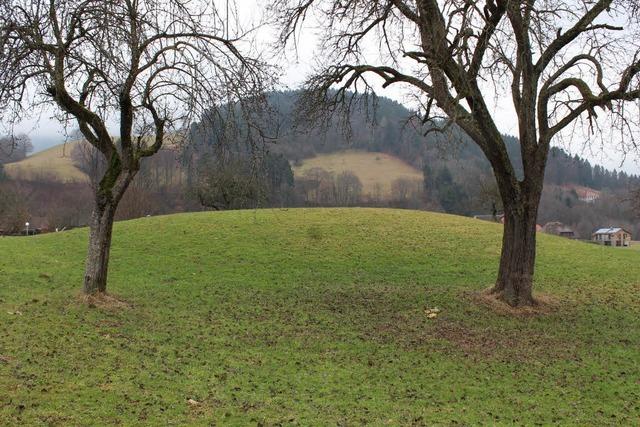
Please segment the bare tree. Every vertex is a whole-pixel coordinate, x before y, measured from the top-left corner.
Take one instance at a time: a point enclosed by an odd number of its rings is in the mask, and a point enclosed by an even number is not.
[[[99,150],[89,143],[83,140],[81,140],[76,142],[71,151],[71,156],[74,166],[87,175],[90,184],[93,189],[97,190],[102,177],[104,176],[107,165],[105,158]]]
[[[118,206],[115,217],[117,220],[138,218],[149,214],[157,214],[158,207],[170,198],[169,193],[174,192],[183,192],[181,176],[183,172],[177,159],[175,149],[164,146],[153,156],[140,165],[140,169],[132,181]],[[88,176],[89,184],[94,191],[98,188],[107,166],[104,156],[93,146],[84,140],[80,140],[75,142],[71,151],[71,158],[74,165]]]
[[[391,183],[391,194],[390,199],[396,201],[401,202],[405,202],[409,199],[412,188],[415,186],[415,182],[412,182],[412,180],[405,178],[398,178]]]
[[[621,131],[621,141],[633,141],[638,114],[633,102],[639,98],[640,45],[637,1],[628,0],[356,0],[273,0],[272,5],[280,25],[282,43],[291,42],[309,17],[317,18],[323,31],[321,43],[323,51],[316,56],[324,61],[306,84],[311,95],[306,113],[313,116],[313,106],[329,99],[331,109],[352,105],[355,98],[347,90],[362,94],[372,93],[372,82],[380,81],[383,87],[399,85],[409,89],[423,107],[420,116],[428,130],[463,129],[481,149],[491,164],[504,205],[505,221],[499,272],[492,293],[514,306],[534,304],[532,289],[536,248],[536,220],[549,148],[552,142],[568,132],[582,127],[595,133],[613,127]],[[500,116],[493,112],[492,102],[502,97],[511,99],[517,122],[524,174],[520,177],[511,161],[497,124]],[[600,111],[606,112],[608,120],[597,117]]]
[[[384,190],[383,185],[379,182],[375,182],[373,186],[372,191],[370,195],[370,200],[376,205],[378,205],[382,203],[384,196]]]
[[[0,4],[0,104],[3,114],[11,119],[19,119],[21,111],[44,104],[56,105],[63,119],[75,120],[84,138],[103,155],[107,165],[95,191],[95,204],[90,224],[90,237],[83,291],[88,294],[105,292],[113,221],[117,206],[139,169],[141,160],[157,153],[168,138],[178,142],[196,113],[224,102],[230,104],[260,94],[264,78],[262,63],[241,53],[242,34],[231,34],[214,1],[168,0],[3,0]],[[117,123],[117,137],[111,137],[109,123]]]
[[[640,218],[640,188],[631,191],[631,203],[632,209],[634,213],[637,218]]]
[[[261,187],[254,166],[239,156],[228,155],[223,157],[205,159],[199,167],[195,190],[196,196],[201,205],[216,210],[239,209],[256,207],[260,201]]]
[[[33,146],[28,136],[22,134],[18,135],[13,135],[0,137],[0,163],[6,163],[15,162],[24,159],[33,150]]]
[[[338,174],[335,178],[335,194],[336,204],[339,206],[356,206],[361,200],[363,186],[359,178],[349,169]]]
[[[25,221],[29,220],[29,214],[27,204],[28,194],[21,187],[18,183],[8,182],[4,183],[0,183],[0,235],[7,234],[15,234],[20,232],[24,227]]]
[[[391,182],[389,197],[389,205],[400,208],[410,208],[417,209],[421,207],[424,198],[423,183],[418,180],[406,178],[398,178]]]
[[[334,182],[332,174],[328,171],[319,167],[312,167],[304,172],[300,181],[300,187],[304,190],[306,202],[321,206],[323,205],[328,206],[333,205],[335,201]]]

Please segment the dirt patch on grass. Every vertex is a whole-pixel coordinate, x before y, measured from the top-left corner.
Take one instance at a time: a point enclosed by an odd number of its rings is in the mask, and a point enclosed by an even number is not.
[[[318,290],[311,288],[289,295],[284,299],[263,297],[254,299],[263,302],[255,312],[244,314],[253,318],[250,328],[239,333],[240,338],[249,342],[258,341],[266,345],[275,345],[282,340],[291,338],[315,344],[323,341],[350,340],[354,339],[392,346],[408,351],[438,351],[460,355],[478,360],[528,360],[571,359],[575,357],[579,343],[548,330],[537,322],[545,319],[532,317],[554,312],[561,307],[553,298],[545,297],[536,308],[518,311],[514,317],[512,308],[485,298],[476,293],[467,292],[451,297],[462,304],[448,304],[441,297],[439,309],[425,303],[424,287],[398,287],[381,285],[333,288]],[[494,312],[502,314],[505,318],[498,317]],[[475,303],[484,305],[479,310]]]
[[[522,317],[530,317],[554,314],[563,306],[554,296],[538,293],[534,295],[535,304],[532,306],[514,307],[501,300],[488,289],[480,292],[464,292],[465,297],[474,303],[488,309],[497,314],[505,316]]]
[[[96,308],[113,311],[133,308],[133,305],[125,300],[116,296],[104,293],[97,293],[99,294],[87,295],[83,294],[78,296],[78,301],[90,308]]]
[[[526,323],[504,327],[493,324],[479,325],[449,318],[446,313],[433,319],[427,319],[422,312],[401,313],[390,319],[376,321],[372,320],[368,326],[361,329],[361,337],[366,340],[370,340],[386,344],[394,344],[406,350],[435,349],[447,352],[452,351],[477,360],[515,360],[524,361],[534,359],[571,359],[575,357],[576,346],[574,342],[569,342],[530,327]]]
[[[530,320],[541,316],[552,315],[567,308],[551,295],[537,294],[537,305],[532,307],[514,308],[490,295],[483,292],[464,292],[463,297],[468,305],[478,304],[491,312],[483,314],[479,312],[477,316],[469,315],[468,319],[456,319],[457,313],[450,313],[446,306],[438,310],[415,304],[421,300],[419,290],[388,287],[375,289],[354,289],[326,294],[324,303],[316,306],[325,307],[340,320],[343,325],[348,324],[351,329],[357,331],[362,339],[388,344],[392,344],[408,350],[415,350],[425,348],[434,349],[438,348],[442,351],[459,351],[466,356],[476,359],[518,360],[523,361],[534,359],[545,360],[549,358],[570,360],[576,356],[576,342],[570,342],[531,324]],[[512,321],[492,320],[494,313],[513,319]]]
[[[575,344],[563,341],[558,338],[550,336],[544,333],[526,328],[518,329],[499,329],[495,327],[480,328],[469,326],[459,322],[442,320],[436,324],[434,330],[434,336],[447,341],[456,349],[460,351],[466,356],[479,359],[493,359],[513,361],[524,361],[534,359],[571,359],[575,357]]]
[[[376,341],[386,344],[394,344],[408,350],[426,346],[434,339],[430,323],[420,310],[393,314],[385,318],[379,319],[371,319],[370,323],[362,326],[361,335],[363,339]]]
[[[481,359],[494,359],[512,361],[559,359],[570,360],[575,358],[579,343],[552,333],[532,323],[534,318],[558,314],[569,309],[570,304],[561,302],[553,296],[542,294],[535,294],[536,305],[528,307],[513,307],[492,295],[489,291],[475,292],[462,292],[463,299],[489,312],[479,317],[477,322],[446,318],[438,318],[433,323],[433,337],[446,341],[454,348],[462,352],[465,356]],[[492,316],[496,314],[507,319],[486,323],[486,316]]]
[[[441,320],[435,324],[434,333],[435,338],[443,339],[447,341],[466,355],[481,356],[484,358],[494,355],[498,351],[505,347],[506,342],[499,342],[505,340],[501,340],[490,330],[477,330],[458,323]]]

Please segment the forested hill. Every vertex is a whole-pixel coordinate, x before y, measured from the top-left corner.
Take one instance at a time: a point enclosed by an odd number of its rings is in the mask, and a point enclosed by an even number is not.
[[[294,162],[322,153],[327,153],[348,149],[361,149],[392,154],[422,169],[425,165],[434,172],[447,167],[459,182],[478,174],[485,175],[491,174],[489,164],[478,147],[463,132],[454,132],[454,136],[446,137],[440,134],[430,133],[426,137],[406,121],[411,115],[411,111],[395,101],[385,98],[378,98],[376,107],[367,112],[355,111],[349,119],[348,137],[344,132],[343,119],[337,116],[329,119],[328,126],[310,130],[294,123],[295,105],[300,91],[273,92],[268,98],[280,117],[280,137],[272,150],[281,153]],[[607,170],[576,155],[572,156],[562,149],[555,147],[550,152],[545,183],[559,185],[576,185],[599,189],[627,189],[631,181],[639,181],[639,177],[621,172]],[[520,172],[521,166],[519,145],[516,137],[504,135],[509,153]]]

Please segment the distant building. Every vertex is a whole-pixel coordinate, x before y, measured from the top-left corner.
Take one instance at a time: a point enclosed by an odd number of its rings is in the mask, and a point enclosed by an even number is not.
[[[572,228],[569,227],[560,222],[549,222],[542,227],[542,231],[546,233],[568,238],[572,239],[575,238],[575,234]]]
[[[576,195],[579,200],[584,202],[591,203],[597,200],[601,197],[601,192],[588,187],[578,186],[573,185],[563,187],[566,189],[575,191]]]
[[[576,192],[578,195],[579,200],[586,202],[591,203],[599,199],[601,195],[599,191],[588,188],[578,188],[577,187]]]
[[[622,228],[618,227],[611,227],[609,228],[602,228],[595,231],[592,235],[592,241],[605,246],[627,247],[631,246],[631,242],[632,238],[631,233]]]

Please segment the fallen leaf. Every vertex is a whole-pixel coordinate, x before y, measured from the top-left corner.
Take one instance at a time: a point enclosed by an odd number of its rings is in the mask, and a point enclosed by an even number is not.
[[[439,313],[442,311],[438,308],[437,307],[430,309],[428,308],[424,310],[425,314],[426,314],[427,318],[432,319],[437,317],[438,313]]]

